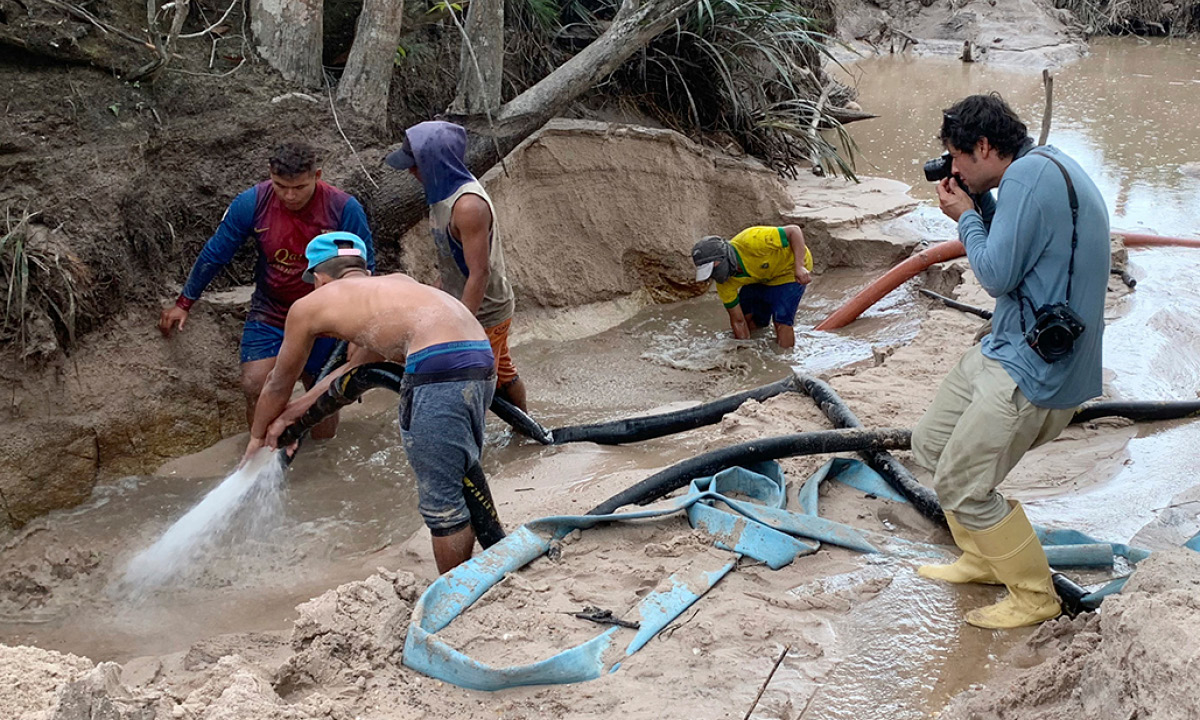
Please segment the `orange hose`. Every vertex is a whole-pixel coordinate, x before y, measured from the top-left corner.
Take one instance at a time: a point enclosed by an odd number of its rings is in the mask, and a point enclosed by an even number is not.
[[[952,240],[936,244],[908,258],[895,266],[879,278],[871,283],[818,325],[815,330],[831,330],[840,328],[852,322],[862,313],[904,282],[923,271],[933,264],[965,256],[965,248],[959,240]]]
[[[1200,239],[1194,238],[1171,237],[1113,230],[1110,234],[1122,237],[1126,247],[1166,247],[1170,246],[1200,248]]]
[[[934,264],[964,256],[966,251],[959,239],[939,243],[910,257],[898,264],[858,293],[844,305],[816,326],[815,330],[831,330],[843,327],[854,321],[858,316],[901,284]],[[1127,247],[1187,247],[1200,248],[1200,239],[1163,236],[1114,230],[1110,234],[1122,237]]]

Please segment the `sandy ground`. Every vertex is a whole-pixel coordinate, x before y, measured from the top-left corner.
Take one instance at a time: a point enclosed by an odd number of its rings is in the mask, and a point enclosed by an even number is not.
[[[743,717],[778,657],[787,654],[753,713],[758,718],[837,717],[865,700],[840,691],[850,674],[877,684],[898,683],[933,666],[1004,654],[1004,680],[959,696],[944,711],[943,718],[1048,718],[1083,712],[1095,717],[1196,717],[1200,698],[1186,678],[1196,661],[1200,558],[1189,552],[1164,552],[1145,562],[1128,591],[1091,617],[1058,621],[1002,639],[956,626],[963,609],[996,596],[992,590],[950,590],[916,579],[912,569],[929,554],[868,557],[829,546],[776,572],[747,560],[655,640],[602,679],[573,685],[519,688],[492,693],[464,690],[420,675],[399,664],[411,606],[434,574],[424,531],[404,543],[402,564],[328,591],[301,606],[291,634],[262,633],[215,637],[195,644],[186,652],[95,666],[85,659],[32,648],[0,647],[0,702],[22,720],[183,718],[201,720],[493,717]],[[566,614],[592,604],[624,614],[669,574],[691,564],[721,563],[724,555],[680,519],[599,529],[565,540],[558,560],[542,559],[503,581],[442,633],[448,641],[486,663],[509,664],[541,658],[597,634],[597,627]],[[978,321],[967,315],[933,308],[913,343],[878,353],[876,363],[829,379],[867,426],[912,426],[957,355],[968,347]],[[557,480],[578,463],[579,448],[566,448],[496,472],[493,485],[510,525],[548,514],[579,513],[648,474],[643,468],[567,485]],[[718,425],[707,444],[716,447],[743,440],[829,426],[809,400],[796,394],[745,405]],[[834,486],[822,498],[822,515],[915,541],[947,542],[909,507]],[[1013,490],[1051,486],[1063,471],[1051,461],[1023,467]],[[817,457],[783,460],[782,465],[793,486],[825,461]],[[871,673],[862,656],[907,646],[913,654]],[[936,712],[943,705],[937,691],[913,689],[906,710]],[[1105,428],[1072,428],[1053,448],[1111,432]],[[942,672],[941,685],[960,690],[989,672],[967,667],[957,685]],[[986,300],[968,272],[959,298],[981,305]],[[1121,455],[1111,442],[1092,452],[1098,468]],[[877,648],[869,638],[890,636]]]

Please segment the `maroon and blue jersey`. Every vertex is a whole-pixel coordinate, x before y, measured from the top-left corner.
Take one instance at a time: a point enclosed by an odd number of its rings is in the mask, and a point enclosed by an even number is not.
[[[259,251],[255,271],[256,288],[252,297],[248,322],[259,322],[282,328],[289,308],[297,300],[313,290],[313,285],[304,281],[302,275],[307,266],[304,249],[316,235],[337,230],[351,232],[363,239],[367,249],[367,265],[373,271],[375,267],[373,240],[362,205],[352,195],[318,180],[313,197],[303,209],[297,212],[288,211],[274,191],[269,179],[241,193],[233,200],[217,230],[205,245],[192,269],[181,293],[179,304],[186,309],[198,298],[217,273],[232,260],[235,254],[249,238],[254,238]]]

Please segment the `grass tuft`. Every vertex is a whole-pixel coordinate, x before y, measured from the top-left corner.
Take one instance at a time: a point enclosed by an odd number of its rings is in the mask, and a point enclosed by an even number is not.
[[[3,320],[0,324],[0,343],[16,345],[23,357],[53,355],[59,348],[73,346],[75,339],[77,304],[77,280],[82,266],[65,248],[65,244],[48,228],[35,222],[39,213],[23,211],[15,215],[9,206],[5,213],[4,231],[0,239],[0,295],[4,300]]]
[[[1088,35],[1135,33],[1153,35],[1179,36],[1200,32],[1200,0],[1056,0],[1056,7],[1070,10]]]

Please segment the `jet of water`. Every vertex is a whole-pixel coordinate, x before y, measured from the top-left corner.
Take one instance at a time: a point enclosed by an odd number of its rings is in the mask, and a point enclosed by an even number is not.
[[[265,447],[239,467],[166,531],[158,541],[135,556],[129,563],[120,584],[122,593],[131,597],[141,596],[183,575],[199,561],[204,552],[239,522],[248,524],[251,531],[274,515],[278,506],[284,471],[284,467],[275,451]]]

